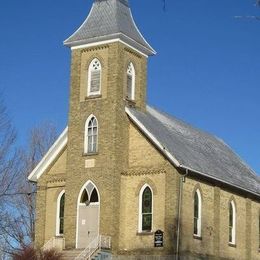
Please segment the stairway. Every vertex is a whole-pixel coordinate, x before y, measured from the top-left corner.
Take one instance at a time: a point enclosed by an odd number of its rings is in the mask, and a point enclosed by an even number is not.
[[[65,260],[91,260],[111,260],[111,237],[109,236],[98,235],[84,250],[82,249],[74,249],[66,250],[66,249],[62,251],[62,259]]]
[[[112,255],[110,250],[98,250],[91,258],[91,260],[110,260],[112,259]]]
[[[76,258],[83,250],[81,249],[73,249],[69,250],[63,250],[62,253],[62,260],[72,260]]]
[[[91,258],[91,260],[112,260],[110,250],[97,250]],[[74,260],[82,251],[82,249],[71,249],[69,250],[63,250],[62,253],[62,260]]]

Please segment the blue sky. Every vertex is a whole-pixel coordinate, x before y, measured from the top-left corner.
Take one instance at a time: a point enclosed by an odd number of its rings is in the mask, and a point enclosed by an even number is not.
[[[199,0],[167,0],[166,11],[163,10],[163,0],[130,0],[132,11],[136,22],[141,32],[157,52],[156,56],[150,58],[148,70],[148,103],[197,127],[220,137],[226,141],[256,172],[260,173],[260,25],[260,21],[247,19],[234,19],[238,15],[260,15],[260,8],[255,8],[253,0],[221,0],[217,1]],[[43,1],[27,0],[9,0],[1,2],[0,15],[1,40],[0,45],[0,88],[3,92],[8,109],[18,133],[19,144],[26,144],[29,129],[47,120],[55,122],[60,132],[67,123],[70,71],[70,50],[64,47],[62,42],[79,27],[89,12],[93,0],[47,0]]]

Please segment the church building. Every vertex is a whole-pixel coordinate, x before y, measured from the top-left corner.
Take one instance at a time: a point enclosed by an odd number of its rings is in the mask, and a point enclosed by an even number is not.
[[[31,182],[37,183],[36,211],[36,228],[35,243],[36,247],[45,249],[56,248],[63,251],[64,259],[150,259],[237,259],[241,260],[260,259],[260,186],[259,177],[220,139],[196,128],[168,114],[159,111],[146,103],[147,75],[147,60],[156,53],[139,31],[133,19],[128,0],[93,0],[93,4],[88,16],[76,32],[63,42],[71,51],[71,80],[68,125],[47,153],[28,177]]]

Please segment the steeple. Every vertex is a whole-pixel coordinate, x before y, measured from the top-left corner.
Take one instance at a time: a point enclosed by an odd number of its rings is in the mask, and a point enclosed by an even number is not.
[[[92,7],[88,16],[78,30],[67,39],[64,41],[64,45],[70,47],[74,47],[82,45],[107,41],[119,40],[147,55],[153,55],[156,53],[153,48],[149,45],[140,32],[137,27],[133,19],[131,11],[129,5],[128,0],[94,0]]]

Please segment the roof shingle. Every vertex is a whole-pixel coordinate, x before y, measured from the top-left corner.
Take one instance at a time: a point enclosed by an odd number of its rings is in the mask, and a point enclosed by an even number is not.
[[[179,163],[181,167],[190,169],[194,171],[236,187],[260,196],[260,183],[259,178],[254,171],[241,160],[238,155],[234,153],[228,145],[222,140],[214,136],[193,127],[188,124],[165,113],[162,113],[151,107],[147,106],[147,112],[142,112],[133,108],[128,109],[130,118],[135,117],[144,127],[146,131],[156,138],[159,142]]]
[[[148,44],[138,29],[133,19],[127,0],[95,0],[93,4],[90,12],[87,18],[76,32],[72,35],[66,40],[64,42],[65,45],[70,47],[96,42],[115,39],[119,39],[123,41],[144,53],[148,55],[156,54],[152,47]]]

